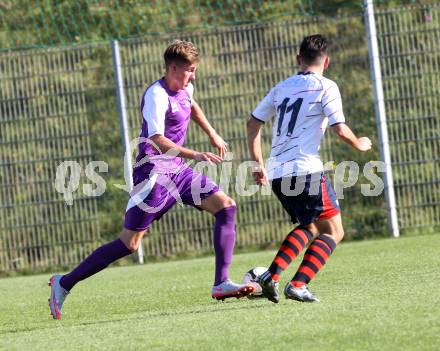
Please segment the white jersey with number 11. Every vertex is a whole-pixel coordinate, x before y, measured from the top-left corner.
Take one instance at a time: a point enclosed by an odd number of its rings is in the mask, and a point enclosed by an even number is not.
[[[323,171],[323,164],[319,156],[320,144],[328,124],[333,125],[345,122],[340,92],[336,83],[318,74],[309,72],[305,73],[299,73],[277,84],[259,104],[253,112],[252,117],[262,122],[266,122],[275,116],[273,128],[272,147],[269,161],[266,166],[270,180],[283,177],[309,174]]]

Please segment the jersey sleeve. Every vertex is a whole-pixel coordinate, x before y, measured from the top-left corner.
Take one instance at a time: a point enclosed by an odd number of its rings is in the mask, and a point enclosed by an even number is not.
[[[256,108],[252,113],[252,117],[253,117],[262,122],[266,122],[268,121],[275,115],[276,111],[274,101],[275,88],[273,88],[260,102]]]
[[[342,101],[340,93],[338,86],[333,82],[324,92],[322,99],[322,108],[324,113],[329,119],[329,125],[331,126],[336,124],[345,122],[345,118],[343,112]]]
[[[192,83],[188,83],[190,84],[186,87],[187,94],[188,93],[190,98],[193,99],[194,87]]]
[[[159,89],[152,87],[145,93],[144,98],[144,105],[142,111],[142,115],[147,124],[148,132],[148,138],[157,134],[164,135],[165,123],[165,115],[168,108],[168,98],[167,94],[163,92]]]

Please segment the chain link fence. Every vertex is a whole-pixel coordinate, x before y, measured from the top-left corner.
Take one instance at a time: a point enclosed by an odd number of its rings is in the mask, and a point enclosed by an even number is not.
[[[69,265],[75,263],[84,256],[84,252],[94,246],[99,239],[99,229],[97,219],[97,202],[95,198],[80,196],[75,197],[75,206],[67,206],[54,188],[55,173],[59,164],[64,161],[74,161],[83,166],[92,159],[90,132],[87,113],[87,103],[86,82],[81,62],[91,54],[82,48],[67,49],[34,50],[22,52],[2,53],[0,57],[0,140],[0,270],[11,270],[32,267],[46,267],[50,265]]]
[[[0,221],[0,271],[74,264],[96,247],[99,241],[113,239],[121,229],[128,194],[114,186],[123,183],[123,150],[118,116],[111,48],[108,42],[55,49],[32,49],[1,53],[0,63],[0,158]],[[174,37],[194,41],[200,48],[203,56],[195,86],[195,97],[213,125],[229,144],[235,158],[230,163],[232,178],[236,180],[238,165],[248,157],[245,134],[245,121],[258,102],[275,83],[296,72],[295,54],[303,37],[311,33],[324,32],[332,41],[332,64],[326,75],[340,84],[347,121],[358,134],[370,136],[377,146],[376,130],[371,89],[367,41],[363,15],[278,21],[188,32],[177,35],[155,35],[119,41],[131,137],[137,137],[141,126],[140,97],[144,89],[163,74],[162,52]],[[439,225],[439,89],[439,6],[381,11],[376,14],[384,82],[384,86],[400,227],[409,230],[417,226],[433,228]],[[173,210],[153,225],[143,244],[146,257],[165,256],[196,251],[205,252],[212,249],[211,235],[213,220],[209,214],[176,205]],[[233,181],[225,190],[238,202],[237,246],[268,246],[281,240],[292,226],[274,196],[239,197]],[[360,185],[365,179],[361,176],[358,183],[345,191],[341,204],[347,237],[353,239],[384,234],[388,231],[384,196],[366,197],[360,193]],[[361,171],[366,162],[379,159],[378,148],[367,154],[355,153],[328,131],[320,154],[324,161],[354,160],[359,163]],[[57,166],[64,161],[77,161],[83,172],[71,206],[66,205],[63,196],[54,189]],[[101,197],[84,196],[83,187],[91,181],[83,173],[90,161],[105,161],[109,172],[99,174],[105,179],[106,191]],[[186,146],[200,150],[211,150],[205,135],[193,124],[188,131]],[[263,136],[263,148],[268,156],[271,128],[266,126]]]
[[[385,103],[390,141],[390,148],[398,212],[399,228],[420,232],[421,228],[438,229],[440,222],[440,112],[440,5],[431,6],[421,6],[409,8],[400,8],[378,12],[376,17],[379,40],[383,82]]]

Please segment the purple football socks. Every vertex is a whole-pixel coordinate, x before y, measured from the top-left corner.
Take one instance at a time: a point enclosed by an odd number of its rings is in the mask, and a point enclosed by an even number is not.
[[[235,224],[236,206],[232,206],[230,207],[224,208],[215,214],[214,241],[215,258],[216,262],[215,277],[214,285],[218,285],[229,278],[229,267],[232,261],[233,252],[234,248],[236,235],[235,230]]]
[[[229,278],[229,267],[232,261],[233,252],[235,244],[235,225],[236,205],[222,209],[215,214],[214,240],[214,245],[216,264],[214,285],[218,285]],[[110,264],[115,261],[132,253],[119,238],[98,248],[84,260],[73,270],[61,278],[60,283],[63,288],[69,291],[80,281],[89,277],[104,269]]]
[[[80,281],[85,279],[102,270],[108,266],[111,263],[119,259],[132,253],[119,238],[100,247],[93,252],[85,259],[72,271],[61,278],[60,283],[61,286],[69,292],[73,286]]]

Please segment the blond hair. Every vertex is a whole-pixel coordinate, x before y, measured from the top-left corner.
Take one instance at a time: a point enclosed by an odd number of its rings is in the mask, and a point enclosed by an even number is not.
[[[193,64],[199,62],[199,51],[197,47],[193,43],[186,41],[178,40],[174,40],[167,48],[164,53],[164,59],[166,68],[168,68],[171,63],[182,64]]]

